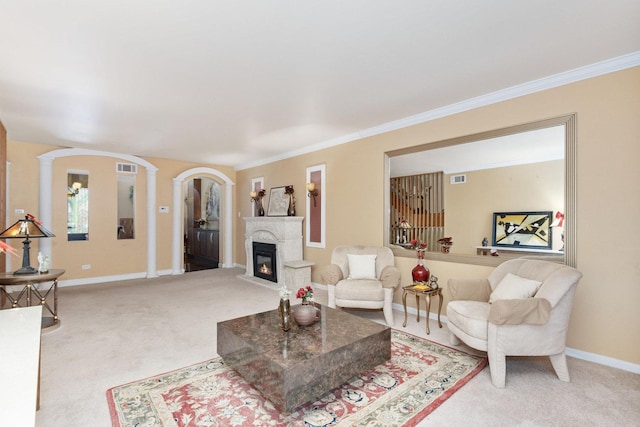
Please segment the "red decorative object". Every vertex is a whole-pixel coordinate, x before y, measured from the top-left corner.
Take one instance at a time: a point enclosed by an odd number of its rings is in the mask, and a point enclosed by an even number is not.
[[[412,273],[412,277],[414,282],[419,282],[428,283],[430,276],[430,271],[423,263],[422,257],[418,259],[418,264],[413,268]]]
[[[410,243],[412,247],[416,250],[418,260],[418,264],[416,266],[412,271],[412,277],[414,282],[428,283],[430,276],[430,272],[428,268],[423,264],[424,255],[426,251],[427,247],[427,243],[421,241],[417,239],[413,239]]]

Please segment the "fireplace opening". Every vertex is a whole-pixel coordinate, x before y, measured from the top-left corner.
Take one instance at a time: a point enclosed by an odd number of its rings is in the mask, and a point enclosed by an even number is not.
[[[276,252],[276,245],[272,244],[257,242],[253,242],[253,256],[254,276],[277,283]]]

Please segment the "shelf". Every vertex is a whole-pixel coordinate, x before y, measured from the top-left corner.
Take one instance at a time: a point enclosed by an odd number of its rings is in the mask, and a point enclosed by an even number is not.
[[[526,248],[519,247],[483,246],[477,246],[476,249],[478,255],[489,255],[492,250],[508,252],[515,253],[538,254],[545,255],[562,255],[565,253],[563,251],[555,250],[544,249]]]

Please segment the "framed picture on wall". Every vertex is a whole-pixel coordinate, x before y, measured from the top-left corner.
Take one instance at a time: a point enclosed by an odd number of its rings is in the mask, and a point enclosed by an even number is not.
[[[306,227],[306,245],[310,247],[325,248],[325,231],[326,227],[325,223],[326,187],[325,183],[326,179],[326,164],[322,164],[308,167],[306,173],[307,191],[313,190],[314,192],[307,197],[306,204],[307,220],[305,221]],[[313,186],[310,190],[311,183]]]
[[[285,192],[286,186],[276,187],[270,189],[268,209],[267,216],[287,216],[290,198]]]
[[[530,212],[499,212],[493,213],[493,220],[492,245],[497,247],[501,246],[506,247],[520,247],[530,249],[546,249],[550,250],[552,247],[552,211],[534,211]]]

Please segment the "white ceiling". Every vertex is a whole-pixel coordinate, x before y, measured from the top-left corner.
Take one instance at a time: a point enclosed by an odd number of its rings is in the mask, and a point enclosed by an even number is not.
[[[392,157],[390,161],[390,176],[395,177],[443,171],[446,174],[450,174],[517,165],[538,163],[547,161],[563,159],[565,148],[565,126],[560,126],[546,128],[456,145]]]
[[[0,116],[11,140],[92,149],[145,156],[172,158],[241,168],[297,152],[348,141],[373,132],[382,125],[613,58],[640,52],[640,2],[636,0],[540,0],[536,1],[486,0],[479,2],[444,0],[403,1],[365,0],[307,2],[296,0],[269,1],[169,0],[66,0],[0,0]]]

